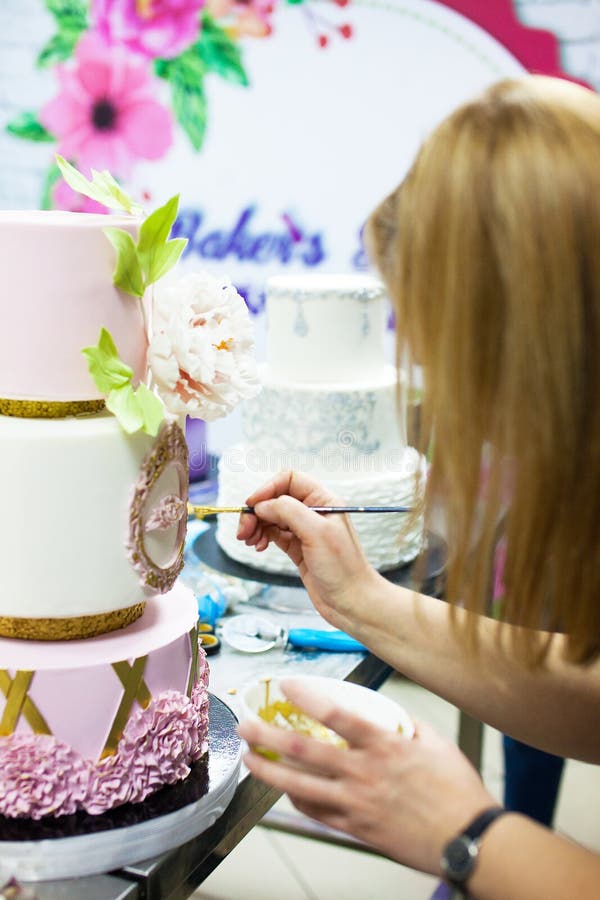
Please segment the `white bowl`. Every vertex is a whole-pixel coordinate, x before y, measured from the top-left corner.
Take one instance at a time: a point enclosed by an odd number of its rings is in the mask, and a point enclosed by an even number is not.
[[[406,711],[391,699],[371,689],[349,682],[327,677],[304,676],[287,676],[284,680],[289,680],[319,693],[350,712],[365,719],[374,724],[391,731],[400,732],[410,740],[414,735],[414,724]],[[259,719],[258,710],[265,705],[265,678],[260,681],[245,685],[238,694],[240,719]],[[269,682],[269,702],[285,699],[278,678],[271,678]]]

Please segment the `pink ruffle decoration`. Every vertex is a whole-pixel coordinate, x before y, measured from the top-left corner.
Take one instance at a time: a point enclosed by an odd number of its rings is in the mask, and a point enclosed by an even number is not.
[[[184,779],[189,774],[191,764],[201,758],[208,749],[209,701],[207,686],[208,669],[204,653],[199,651],[199,680],[194,684],[191,699],[176,691],[166,691],[154,698],[145,710],[137,710],[127,723],[115,754],[95,763],[85,759],[63,742],[47,735],[17,733],[0,739],[0,814],[13,818],[34,818],[69,815],[82,808],[94,816],[128,802],[138,803],[162,786]]]

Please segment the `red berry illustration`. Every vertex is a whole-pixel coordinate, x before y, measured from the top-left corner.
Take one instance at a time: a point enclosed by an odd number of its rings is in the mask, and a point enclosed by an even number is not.
[[[329,38],[324,34],[320,34],[318,37],[318,43],[319,47],[323,48],[327,47],[327,46],[329,42]]]
[[[339,27],[339,31],[343,38],[348,39],[353,36],[353,27],[349,24],[345,23]]]

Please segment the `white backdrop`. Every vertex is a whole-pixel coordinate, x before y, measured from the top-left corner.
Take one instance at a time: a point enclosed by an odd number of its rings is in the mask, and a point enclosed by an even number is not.
[[[351,21],[354,36],[349,40],[333,40],[325,50],[318,47],[297,6],[285,4],[276,10],[269,39],[243,41],[243,62],[251,83],[247,89],[211,76],[206,82],[209,112],[207,137],[199,153],[195,153],[181,130],[170,153],[158,162],[138,164],[130,185],[136,192],[149,194],[151,207],[177,191],[182,196],[179,232],[190,240],[183,268],[207,267],[215,272],[229,274],[244,293],[256,320],[258,358],[264,355],[263,291],[265,279],[274,272],[311,270],[343,272],[366,266],[359,235],[367,213],[402,177],[424,135],[453,107],[499,77],[521,74],[523,67],[495,38],[442,3],[431,0],[356,0],[342,10],[330,3],[312,3],[335,23]],[[57,92],[52,72],[35,70],[35,58],[54,27],[40,0],[2,0],[0,7],[0,207],[34,207],[39,204],[40,186],[52,149],[48,144],[31,144],[5,134],[3,125],[22,109],[38,108]],[[600,0],[516,0],[515,9],[526,25],[554,29],[561,40],[563,66],[578,77],[600,85]],[[217,450],[239,437],[238,414],[210,427],[210,445]]]

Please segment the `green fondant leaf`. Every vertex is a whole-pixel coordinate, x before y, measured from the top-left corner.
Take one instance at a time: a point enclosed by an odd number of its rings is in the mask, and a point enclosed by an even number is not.
[[[157,248],[153,256],[153,264],[148,276],[148,283],[153,283],[165,275],[175,266],[187,244],[187,239],[181,238],[176,238]]]
[[[56,161],[64,179],[75,191],[99,202],[111,209],[119,209],[131,214],[139,214],[142,210],[141,206],[132,200],[108,171],[99,172],[93,169],[91,170],[92,180],[90,181],[60,155],[56,153]]]
[[[158,397],[141,382],[136,392],[136,396],[143,418],[143,430],[151,436],[156,436],[164,417],[164,408],[162,403]]]
[[[248,76],[242,64],[240,49],[231,39],[225,30],[218,25],[211,16],[204,14],[202,22],[202,27],[199,40],[195,46],[205,64],[207,69],[216,73],[226,80],[245,86],[249,84]]]
[[[169,200],[166,204],[153,212],[141,225],[137,248],[139,262],[144,272],[147,285],[153,283],[169,271],[177,262],[187,243],[187,239],[180,239],[168,240],[171,229],[177,215],[179,199],[178,195]]]
[[[47,131],[44,127],[38,120],[35,113],[31,112],[24,112],[16,117],[6,125],[6,131],[10,134],[16,137],[37,142],[53,142],[55,139],[51,133]]]
[[[177,215],[179,200],[179,195],[175,195],[166,202],[163,206],[158,208],[145,219],[140,228],[138,243],[138,249],[141,254],[145,254],[156,244],[163,244],[168,240],[171,228],[175,221]]]
[[[111,335],[106,329],[102,328],[97,346],[85,347],[82,351],[88,362],[88,368],[98,390],[105,395],[116,389],[120,389],[131,382],[133,375],[132,369],[125,363],[120,360],[117,349]]]
[[[129,232],[115,227],[105,227],[103,230],[107,237],[116,249],[117,253],[115,268],[113,272],[113,283],[131,296],[138,298],[143,296],[146,285],[137,252],[136,244]]]
[[[124,431],[130,435],[142,429],[144,425],[144,417],[137,397],[131,384],[128,384],[121,388],[113,390],[109,393],[106,402],[107,409],[115,415]]]
[[[158,397],[142,383],[135,390],[132,384],[133,370],[119,358],[118,351],[111,334],[102,327],[97,346],[84,348],[82,352],[87,357],[89,370],[99,391],[106,396],[106,407],[115,415],[123,429],[129,434],[142,430],[152,436],[156,436],[164,416],[164,408]]]
[[[109,392],[106,403],[107,407],[117,418],[122,428],[129,434],[142,430],[149,435],[155,437],[157,434],[164,417],[164,409],[161,402],[143,383],[136,390],[129,384]]]

